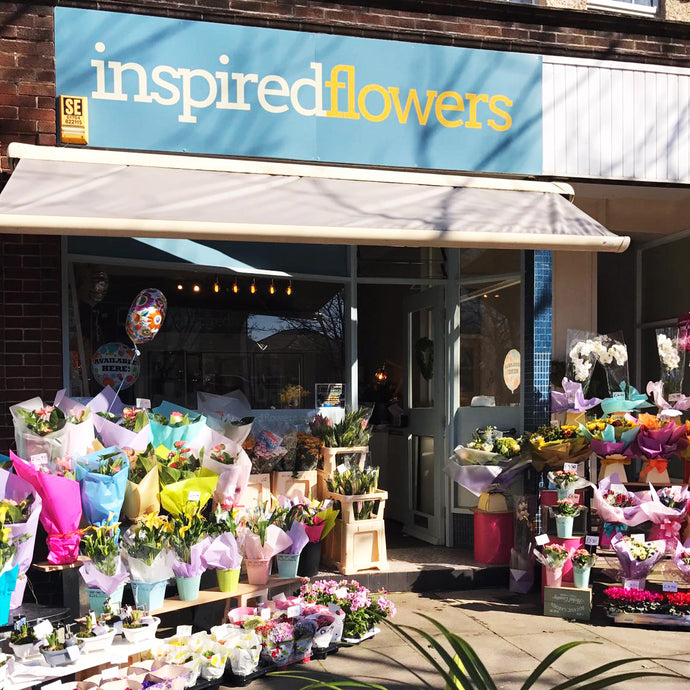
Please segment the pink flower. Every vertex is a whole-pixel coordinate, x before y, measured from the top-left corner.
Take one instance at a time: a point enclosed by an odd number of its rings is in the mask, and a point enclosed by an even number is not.
[[[172,411],[170,415],[170,422],[173,423],[177,423],[183,421],[184,416],[181,412],[177,411]]]

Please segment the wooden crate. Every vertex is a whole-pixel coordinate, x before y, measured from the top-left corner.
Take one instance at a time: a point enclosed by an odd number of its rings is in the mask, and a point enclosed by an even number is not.
[[[334,528],[327,536],[324,541],[322,555],[323,560],[330,565],[335,566],[342,574],[353,575],[363,571],[374,569],[381,571],[388,571],[388,564],[384,521],[375,519],[347,523],[337,518]]]
[[[356,504],[368,501],[377,501],[376,511],[375,516],[370,519],[383,521],[385,506],[388,495],[386,491],[380,490],[368,494],[351,496],[331,492],[327,492],[326,497],[331,499],[335,502],[339,502],[340,506],[340,514],[339,519],[346,523],[357,523],[363,521],[355,519],[355,510]]]
[[[344,447],[334,448],[322,447],[321,451],[323,458],[323,470],[327,477],[332,476],[335,472],[337,466],[349,459],[351,462],[356,460],[361,469],[365,466],[369,451],[368,446],[358,446],[356,447]]]
[[[259,474],[250,474],[248,484],[245,490],[240,497],[240,504],[247,508],[253,508],[257,503],[263,503],[270,500],[271,490],[271,473],[261,473]]]
[[[271,473],[271,491],[275,497],[284,496],[291,498],[299,493],[308,498],[317,498],[317,469],[308,471],[298,472],[295,478],[292,472],[277,472],[275,471]]]

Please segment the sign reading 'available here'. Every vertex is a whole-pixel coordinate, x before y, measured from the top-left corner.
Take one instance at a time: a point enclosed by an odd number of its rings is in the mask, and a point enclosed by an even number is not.
[[[90,115],[89,145],[100,147],[137,149],[458,170],[480,170],[490,172],[541,173],[541,57],[532,55],[299,32],[58,7],[55,11],[56,37],[56,82],[58,93],[88,97]]]

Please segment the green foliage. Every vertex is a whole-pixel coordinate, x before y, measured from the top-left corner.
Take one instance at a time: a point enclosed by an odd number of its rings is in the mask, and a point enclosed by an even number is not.
[[[372,410],[362,407],[358,409],[346,412],[342,421],[336,424],[331,425],[329,421],[323,419],[318,415],[310,425],[312,434],[320,438],[326,447],[345,447],[364,446],[368,445],[370,434],[368,423]]]
[[[499,690],[487,669],[471,646],[463,639],[450,631],[439,622],[423,614],[418,614],[431,623],[441,634],[441,638],[413,626],[398,625],[386,622],[425,658],[438,674],[439,684],[428,687],[468,690]],[[630,671],[605,675],[621,666],[643,660],[654,660],[654,657],[629,657],[608,662],[568,680],[553,685],[550,690],[599,690],[634,679],[646,677],[667,677],[681,679],[677,674],[642,670]],[[387,690],[384,686],[358,681],[348,678],[329,677],[325,679],[314,675],[285,671],[271,674],[309,681],[301,690],[327,688],[350,688],[354,687]],[[574,641],[559,646],[547,655],[523,683],[520,690],[529,690],[558,659],[571,649],[583,644],[601,644],[593,641]]]

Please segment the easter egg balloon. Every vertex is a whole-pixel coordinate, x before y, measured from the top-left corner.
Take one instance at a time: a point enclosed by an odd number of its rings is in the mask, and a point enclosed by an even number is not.
[[[160,290],[153,288],[146,288],[139,293],[132,303],[126,321],[126,333],[135,345],[152,341],[161,327],[164,320],[167,308],[167,300]]]
[[[112,342],[100,346],[93,354],[91,360],[91,368],[94,379],[102,386],[109,386],[121,390],[132,386],[138,378],[140,369],[139,359],[136,357],[132,348],[122,343]]]

